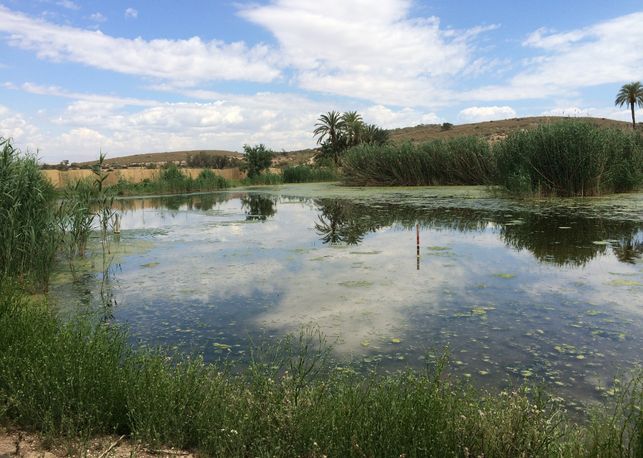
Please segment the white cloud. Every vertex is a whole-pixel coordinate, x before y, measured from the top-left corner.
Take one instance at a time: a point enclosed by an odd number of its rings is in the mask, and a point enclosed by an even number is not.
[[[79,10],[80,6],[74,2],[70,0],[60,0],[56,2],[57,5],[67,9],[74,10]]]
[[[124,13],[125,18],[129,18],[134,19],[138,18],[138,12],[136,9],[129,7],[131,8],[127,8]]]
[[[424,113],[411,108],[404,108],[397,111],[382,105],[376,105],[366,108],[363,112],[364,121],[368,123],[373,123],[383,128],[387,129],[403,127],[421,124],[436,124],[444,122],[441,117],[433,113]]]
[[[544,29],[540,29],[529,35],[522,45],[545,52],[540,55],[524,62],[525,69],[512,78],[508,84],[485,87],[470,91],[464,94],[465,98],[480,100],[494,100],[541,99],[545,97],[571,94],[583,88],[612,83],[620,83],[643,79],[643,11],[619,17],[584,28],[561,33],[551,33]]]
[[[463,109],[459,113],[458,118],[463,121],[468,122],[478,122],[502,119],[512,118],[516,117],[516,113],[514,109],[509,106],[474,106]]]
[[[303,2],[296,0],[278,0],[268,5],[251,7],[241,10],[241,16],[265,27],[274,34],[280,44],[286,63],[296,70],[295,82],[306,89],[360,98],[383,104],[415,106],[436,106],[444,103],[451,97],[447,88],[450,79],[465,71],[473,60],[473,38],[492,27],[458,31],[442,29],[438,18],[411,18],[410,13],[412,2],[408,0],[355,1],[329,0],[322,2]]]
[[[68,61],[80,63],[93,67],[116,72],[157,78],[187,85],[216,80],[245,80],[267,82],[279,77],[280,72],[276,65],[277,60],[270,48],[261,44],[250,48],[241,42],[227,43],[216,40],[205,42],[198,37],[182,40],[159,39],[153,40],[117,38],[102,33],[73,27],[56,25],[45,21],[33,19],[20,13],[13,12],[0,5],[0,32],[9,33],[9,45],[37,52],[38,58],[55,61]]]
[[[99,12],[95,12],[89,16],[89,19],[95,22],[101,23],[107,21],[107,17],[101,13]]]

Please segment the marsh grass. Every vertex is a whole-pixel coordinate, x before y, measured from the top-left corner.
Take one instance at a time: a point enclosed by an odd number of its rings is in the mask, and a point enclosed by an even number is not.
[[[174,164],[172,164],[161,170],[158,178],[154,180],[147,180],[137,183],[132,183],[125,180],[121,180],[113,187],[115,193],[122,196],[152,194],[173,194],[212,191],[223,189],[230,187],[230,183],[224,178],[216,174],[211,169],[205,169],[200,172],[198,176],[194,179],[186,175]]]
[[[298,165],[296,166],[290,166],[283,169],[282,174],[284,183],[305,183],[318,182],[339,181],[339,176],[337,171],[329,167],[313,167],[305,165]]]
[[[41,432],[52,439],[85,437],[108,433],[126,434],[151,445],[193,449],[210,456],[477,456],[511,457],[520,456],[635,456],[643,450],[640,434],[643,381],[640,374],[621,387],[614,405],[605,402],[586,425],[573,424],[558,402],[529,387],[495,394],[485,393],[446,375],[444,361],[423,371],[407,371],[381,375],[359,373],[331,364],[325,339],[312,329],[276,342],[255,346],[248,368],[205,363],[199,358],[169,356],[161,350],[134,350],[128,346],[126,333],[122,328],[86,315],[64,323],[48,309],[47,304],[24,296],[15,284],[0,285],[0,351],[0,420],[22,428]]]
[[[495,172],[494,163],[489,145],[485,140],[473,137],[463,137],[444,141],[437,140],[417,145],[413,143],[376,145],[361,145],[349,150],[343,159],[343,172],[345,181],[349,184],[362,185],[401,185],[410,186],[433,185],[478,185],[491,183]]]
[[[259,174],[252,177],[247,177],[239,181],[241,185],[276,185],[281,184],[284,182],[281,174],[274,173],[268,172],[264,172]]]
[[[520,195],[570,196],[591,196],[632,190],[643,184],[643,151],[640,134],[627,133],[616,129],[604,129],[586,122],[570,120],[553,124],[545,124],[533,130],[514,132],[509,137],[495,145],[494,150],[497,166],[497,181],[512,193]]]
[[[12,277],[19,278],[25,283],[30,283],[38,289],[45,290],[59,243],[59,233],[53,204],[55,196],[53,188],[41,173],[35,155],[23,154],[14,148],[9,140],[0,138],[0,279]]]

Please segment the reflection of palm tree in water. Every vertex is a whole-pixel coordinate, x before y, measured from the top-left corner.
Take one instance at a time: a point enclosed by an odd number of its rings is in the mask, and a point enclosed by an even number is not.
[[[264,221],[268,218],[273,216],[276,212],[276,201],[272,198],[264,195],[254,194],[249,194],[241,198],[242,207],[245,211],[247,221]]]
[[[318,216],[318,220],[315,224],[315,229],[324,244],[337,244],[344,243],[350,245],[356,245],[362,242],[365,233],[377,229],[368,224],[368,225],[353,215],[351,210],[352,206],[347,202],[337,199],[325,199],[317,202],[321,213]]]

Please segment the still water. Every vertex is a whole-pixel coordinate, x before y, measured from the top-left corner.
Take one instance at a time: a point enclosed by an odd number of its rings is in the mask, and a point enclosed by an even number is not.
[[[206,360],[246,358],[250,340],[272,339],[314,323],[327,336],[340,363],[351,361],[357,368],[385,371],[422,366],[448,348],[452,370],[485,387],[504,387],[524,381],[540,383],[569,400],[590,400],[609,395],[615,377],[643,362],[643,194],[580,200],[570,199],[518,201],[495,196],[483,188],[349,188],[317,183],[189,196],[118,200],[115,207],[122,216],[122,234],[112,242],[111,319],[127,324],[137,345],[161,345],[192,354],[202,354]],[[54,293],[68,298],[74,289],[60,281]],[[419,259],[417,255],[416,226],[419,230]]]

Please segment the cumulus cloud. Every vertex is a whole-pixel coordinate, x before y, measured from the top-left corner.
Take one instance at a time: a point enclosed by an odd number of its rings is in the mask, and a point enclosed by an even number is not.
[[[516,117],[516,113],[514,109],[509,106],[474,106],[463,109],[459,113],[458,118],[465,122],[478,122],[502,119],[512,118]]]
[[[240,14],[245,18],[268,29],[278,40],[286,63],[295,69],[295,81],[305,89],[361,98],[382,104],[436,106],[449,100],[448,79],[465,71],[473,59],[473,38],[492,27],[455,31],[441,28],[439,18],[411,18],[410,13],[412,2],[408,0],[355,1],[333,0],[322,2],[303,2],[295,0],[277,0],[269,4],[242,9]]]
[[[217,40],[206,42],[197,37],[183,40],[158,39],[154,40],[116,38],[98,31],[93,31],[67,26],[63,26],[40,20],[33,19],[23,14],[14,12],[0,5],[0,32],[9,33],[9,44],[18,48],[36,51],[38,58],[54,61],[71,61],[97,68],[127,74],[159,78],[186,85],[215,80],[238,80],[267,82],[279,77],[280,71],[276,65],[277,60],[270,48],[262,44],[250,47],[241,42],[227,43]]]
[[[124,15],[127,18],[134,19],[138,18],[138,11],[135,9],[130,7],[125,10]]]

